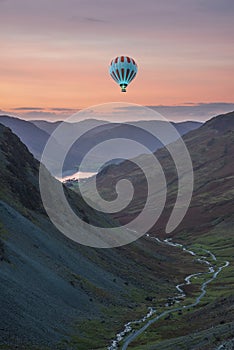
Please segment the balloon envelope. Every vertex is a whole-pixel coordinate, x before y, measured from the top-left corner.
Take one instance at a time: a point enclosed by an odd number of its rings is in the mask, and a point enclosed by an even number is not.
[[[130,57],[126,56],[119,56],[112,60],[109,68],[109,72],[112,78],[120,85],[121,89],[122,92],[126,92],[126,88],[129,84],[135,77],[137,73],[138,69],[137,65],[134,59]]]

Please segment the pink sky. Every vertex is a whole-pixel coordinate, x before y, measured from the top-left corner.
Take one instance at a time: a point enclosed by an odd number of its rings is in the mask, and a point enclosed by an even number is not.
[[[234,28],[233,24],[234,6],[233,0],[163,0],[128,1],[92,0],[46,0],[0,0],[0,43],[1,47],[0,64],[0,109],[4,111],[13,111],[17,108],[26,108],[20,112],[26,115],[27,108],[40,108],[47,112],[58,108],[78,109],[101,103],[121,101],[146,105],[183,105],[189,102],[200,104],[217,102],[234,103]],[[112,58],[120,54],[129,55],[135,58],[139,66],[139,74],[129,88],[127,94],[121,94],[119,88],[108,75],[108,66]]]

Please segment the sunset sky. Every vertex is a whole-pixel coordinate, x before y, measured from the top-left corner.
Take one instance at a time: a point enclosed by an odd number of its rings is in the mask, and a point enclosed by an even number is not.
[[[117,0],[0,0],[0,110],[27,118],[46,118],[51,120],[60,119],[74,111],[97,104],[122,101],[151,106],[162,106],[173,114],[175,119],[184,113],[195,119],[205,119],[210,115],[234,109],[234,0]],[[134,57],[140,67],[138,75],[129,88],[127,94],[122,94],[118,87],[108,74],[108,66],[112,58],[122,54]]]

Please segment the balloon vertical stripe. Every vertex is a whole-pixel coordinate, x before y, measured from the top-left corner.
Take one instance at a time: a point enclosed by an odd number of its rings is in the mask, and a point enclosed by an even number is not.
[[[126,74],[126,79],[127,81],[130,71],[130,69],[128,67]]]
[[[125,78],[125,71],[123,67],[121,70],[122,76],[122,80],[126,79]]]
[[[116,73],[118,77],[119,80],[121,80],[120,76],[119,71],[120,70],[116,69]]]
[[[132,70],[128,79],[129,81],[129,83],[132,79],[134,72],[133,70]]]

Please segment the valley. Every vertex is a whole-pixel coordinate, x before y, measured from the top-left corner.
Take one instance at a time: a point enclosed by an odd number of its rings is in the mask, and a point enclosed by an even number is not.
[[[145,236],[126,246],[110,249],[98,249],[82,246],[69,240],[53,226],[45,212],[40,196],[38,180],[39,163],[17,136],[4,126],[0,125],[1,188],[0,193],[0,304],[0,349],[45,350],[49,349],[70,350],[114,350],[117,345],[114,341],[119,341],[119,349],[152,350],[202,349],[213,350],[225,343],[231,342],[233,335],[233,290],[234,286],[233,195],[234,181],[233,172],[234,136],[233,113],[213,118],[198,129],[191,131],[183,137],[190,152],[194,169],[194,193],[188,212],[178,228],[169,235],[164,230],[177,195],[177,179],[173,162],[165,149],[160,149],[155,153],[164,169],[168,185],[166,205],[157,223]],[[137,188],[136,195],[126,210],[109,215],[95,211],[80,197],[79,186],[83,186],[88,196],[92,197],[89,187],[89,179],[79,182],[69,181],[69,185],[63,187],[70,204],[77,215],[97,227],[110,227],[128,222],[139,213],[144,203],[146,185],[142,173],[130,162],[126,161],[119,164],[109,165],[96,176],[99,190],[108,200],[113,198],[115,185],[121,178],[128,178]],[[81,225],[78,230],[86,235],[85,230]],[[145,156],[144,161],[147,166],[151,166]],[[158,176],[152,168],[152,176]],[[136,320],[144,321],[132,324]],[[117,334],[124,338],[119,340]]]
[[[132,349],[131,344],[138,339],[141,334],[145,332],[148,328],[162,318],[165,317],[169,319],[176,312],[182,315],[182,311],[196,307],[207,293],[207,288],[208,284],[215,280],[220,272],[225,268],[229,266],[229,261],[227,261],[221,266],[216,266],[217,257],[212,253],[204,249],[200,248],[198,254],[192,251],[187,249],[180,244],[179,244],[166,240],[161,241],[160,239],[147,235],[148,239],[154,240],[158,243],[168,245],[172,247],[180,247],[184,253],[188,253],[195,257],[197,261],[208,266],[208,273],[200,272],[190,275],[185,278],[184,283],[178,284],[176,288],[179,294],[168,299],[170,301],[164,305],[165,311],[161,307],[159,311],[153,307],[149,308],[149,312],[140,320],[129,322],[125,325],[125,330],[117,335],[116,340],[112,341],[112,345],[107,350],[117,350],[120,345],[122,350],[126,350],[130,346]],[[184,286],[193,284],[194,279],[205,275],[205,281],[201,282],[200,293],[196,298],[194,302],[190,304],[186,304],[186,295],[184,291]],[[184,304],[176,308],[174,304],[180,304]],[[160,343],[156,346],[160,347]],[[208,274],[212,275],[210,278]],[[208,256],[204,256],[205,253]],[[154,316],[155,313],[158,316]],[[144,326],[141,326],[142,322]]]

